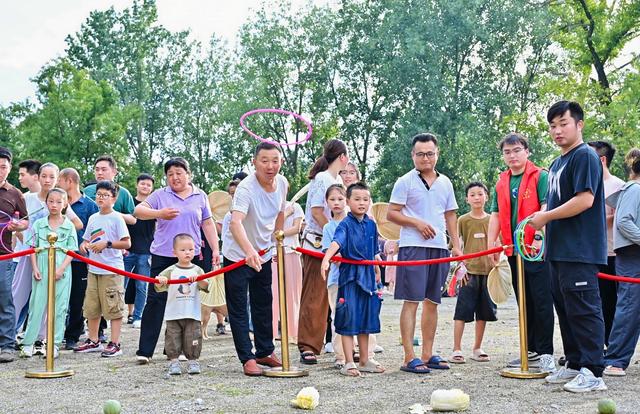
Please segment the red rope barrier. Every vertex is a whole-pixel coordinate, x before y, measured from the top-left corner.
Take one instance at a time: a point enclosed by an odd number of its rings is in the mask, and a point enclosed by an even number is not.
[[[465,260],[502,252],[502,251],[509,246],[500,246],[485,251],[454,257],[447,257],[435,259],[410,261],[387,261],[365,260],[354,260],[335,256],[330,260],[336,262],[360,265],[372,265],[395,266],[411,266],[428,265]],[[325,255],[323,253],[298,247],[295,250],[303,254],[322,259]]]
[[[73,251],[67,251],[66,254],[74,258],[99,268],[133,279],[144,281],[151,283],[159,283],[157,279],[129,272],[110,266],[106,265],[83,256]],[[244,259],[229,266],[215,270],[216,271],[209,272],[197,277],[196,281],[207,279],[238,268],[246,264],[246,260]],[[168,281],[169,284],[192,283],[187,279],[173,279]],[[263,255],[268,251],[264,250],[258,252],[261,257]]]
[[[636,283],[640,283],[640,278],[636,278],[624,276],[611,275],[603,273],[598,273],[598,277],[602,279],[615,281],[619,282]]]
[[[18,252],[8,254],[4,255],[0,255],[0,261],[11,260],[11,259],[25,256],[36,253],[34,248],[31,248],[26,250]]]

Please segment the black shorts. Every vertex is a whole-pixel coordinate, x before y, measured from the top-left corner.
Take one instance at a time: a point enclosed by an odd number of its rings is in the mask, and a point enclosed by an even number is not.
[[[471,322],[475,320],[492,321],[496,321],[497,306],[490,298],[487,287],[487,282],[488,276],[484,275],[478,275],[468,274],[469,281],[465,286],[461,286],[459,290],[454,316],[454,320],[461,320],[465,322]]]

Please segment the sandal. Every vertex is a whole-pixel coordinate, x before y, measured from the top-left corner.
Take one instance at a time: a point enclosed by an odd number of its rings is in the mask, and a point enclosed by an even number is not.
[[[358,366],[353,362],[348,362],[339,371],[341,375],[352,377],[360,377],[361,375],[360,371],[358,370]]]
[[[413,373],[418,374],[426,374],[432,371],[424,364],[422,360],[418,358],[414,358],[405,365],[401,366],[400,369],[401,371]]]
[[[447,361],[438,355],[432,355],[430,359],[424,364],[428,367],[432,369],[437,369],[446,370],[450,369],[449,365],[448,365]]]
[[[357,369],[361,372],[372,373],[381,373],[385,372],[385,368],[378,362],[372,359],[370,359],[364,364],[366,365],[359,365]]]
[[[622,368],[609,365],[604,369],[603,374],[609,376],[617,376],[619,377],[626,376],[626,371]]]
[[[473,354],[471,358],[473,360],[479,362],[489,362],[490,360],[489,356],[480,348],[478,349],[473,350]]]
[[[300,357],[300,361],[302,364],[311,365],[317,364],[317,359],[313,351],[305,351],[301,353]]]
[[[455,350],[449,358],[448,361],[455,364],[462,364],[466,363],[465,357],[464,356],[461,350]]]

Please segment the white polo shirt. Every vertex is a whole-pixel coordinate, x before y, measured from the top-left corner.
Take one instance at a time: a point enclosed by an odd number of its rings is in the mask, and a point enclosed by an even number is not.
[[[445,212],[458,209],[452,184],[449,178],[439,173],[429,190],[417,170],[413,169],[396,181],[390,199],[390,203],[404,206],[401,211],[405,216],[419,219],[431,225],[436,231],[435,237],[431,239],[425,239],[415,227],[403,226],[401,228],[399,243],[399,247],[427,247],[448,249],[448,244],[446,234]]]
[[[257,251],[269,248],[273,245],[272,236],[275,230],[275,222],[279,213],[285,211],[288,182],[284,176],[277,174],[276,179],[276,189],[273,193],[265,191],[259,183],[254,173],[243,180],[237,187],[232,203],[231,212],[238,211],[246,215],[242,223],[249,241]],[[234,262],[242,260],[247,256],[230,233],[229,237],[225,237],[222,248],[224,257]],[[262,257],[263,263],[269,260],[274,253],[270,251]]]

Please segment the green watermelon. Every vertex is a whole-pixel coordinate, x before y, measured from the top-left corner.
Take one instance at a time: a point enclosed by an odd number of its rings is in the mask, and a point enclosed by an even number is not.
[[[108,400],[104,403],[103,408],[103,413],[106,414],[120,414],[122,408],[120,402],[116,400]]]

